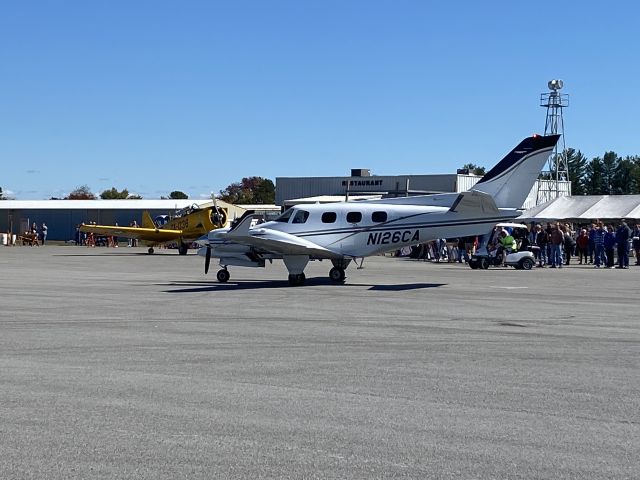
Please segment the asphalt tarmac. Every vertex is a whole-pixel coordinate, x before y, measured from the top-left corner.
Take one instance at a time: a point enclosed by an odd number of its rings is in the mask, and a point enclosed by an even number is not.
[[[350,265],[346,285],[333,285],[327,278],[330,262],[310,262],[305,287],[289,288],[281,261],[264,269],[232,268],[228,285],[215,282],[215,268],[205,277],[202,258],[164,249],[149,257],[144,248],[0,247],[0,478],[5,479],[237,479],[508,478],[591,479],[640,478],[640,266],[624,270],[599,270],[586,266],[526,271],[499,268],[483,271],[456,264],[436,264],[386,257],[367,258],[361,271]]]

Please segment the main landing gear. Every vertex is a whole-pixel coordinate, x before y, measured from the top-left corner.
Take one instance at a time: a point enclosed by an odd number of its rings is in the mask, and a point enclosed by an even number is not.
[[[219,270],[216,275],[218,281],[222,283],[226,283],[229,279],[230,275],[227,269],[223,268],[224,269]]]
[[[304,273],[299,273],[301,274],[289,274],[288,279],[290,287],[291,286],[301,286],[305,283],[306,279],[306,277]]]
[[[180,242],[178,245],[178,251],[179,255],[186,255],[188,251],[188,246],[186,243]]]
[[[342,268],[338,267],[334,267],[330,270],[329,275],[329,277],[332,282],[337,283],[344,283],[346,278],[345,270]]]

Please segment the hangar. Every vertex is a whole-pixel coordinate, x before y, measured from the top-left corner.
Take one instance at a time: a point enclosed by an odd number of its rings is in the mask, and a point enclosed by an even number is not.
[[[15,234],[26,232],[29,226],[35,222],[39,225],[46,222],[48,229],[48,240],[61,241],[69,241],[75,238],[76,227],[82,223],[94,222],[98,224],[129,226],[134,219],[140,225],[142,212],[147,210],[153,219],[159,215],[171,214],[193,204],[203,207],[212,205],[211,199],[194,200],[190,199],[180,200],[167,200],[163,199],[151,200],[141,199],[129,200],[0,200],[0,232],[11,232]],[[230,219],[240,217],[247,209],[280,210],[276,207],[264,205],[256,206],[236,206],[218,200],[218,205],[228,210]]]

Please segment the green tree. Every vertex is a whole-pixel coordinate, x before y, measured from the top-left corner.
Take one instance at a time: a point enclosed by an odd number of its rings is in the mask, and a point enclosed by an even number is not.
[[[245,177],[239,182],[233,183],[219,193],[219,198],[226,202],[234,204],[271,204],[275,203],[275,186],[271,180],[260,177]]]
[[[104,190],[100,195],[100,199],[126,199],[129,197],[129,193],[126,188],[119,192],[114,186],[108,190]]]
[[[82,185],[73,190],[65,199],[74,200],[91,200],[96,199],[96,195],[91,192],[90,188],[86,185]]]
[[[486,171],[486,167],[479,166],[473,163],[468,163],[463,165],[462,169],[468,169],[470,173],[476,175],[481,176],[485,175]]]
[[[632,189],[631,194],[640,194],[640,156],[627,156],[624,160],[629,160],[633,165],[631,170],[630,177],[631,187]]]
[[[604,194],[614,194],[616,172],[618,169],[620,159],[616,153],[612,151],[605,153],[602,159],[602,170],[604,189]]]
[[[572,195],[582,195],[586,194],[586,188],[584,184],[586,171],[586,166],[588,161],[586,157],[582,154],[580,150],[577,151],[572,148],[568,148],[564,153],[567,160],[569,178],[571,182],[571,189]]]
[[[0,187],[0,200],[6,200],[6,198],[3,192],[2,187]]]
[[[187,199],[189,198],[188,195],[181,191],[172,191],[169,195],[168,199]]]
[[[607,193],[607,188],[605,183],[602,164],[602,160],[599,156],[591,160],[585,167],[585,177],[584,181],[585,193],[588,195],[602,195]]]

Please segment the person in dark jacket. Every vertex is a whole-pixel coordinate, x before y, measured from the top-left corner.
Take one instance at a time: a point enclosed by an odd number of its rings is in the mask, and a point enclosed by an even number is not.
[[[632,244],[635,254],[636,261],[634,265],[640,265],[640,223],[638,223],[633,230],[632,235]]]
[[[618,260],[618,268],[629,268],[629,240],[631,237],[631,230],[624,219],[622,219],[620,225],[616,231],[615,236],[617,246]]]
[[[570,264],[571,257],[574,251],[576,246],[576,242],[573,236],[570,226],[566,223],[564,233],[564,244],[565,262],[565,266]]]
[[[595,237],[599,232],[600,229],[598,223],[592,223],[588,233],[588,246],[589,264],[594,263],[593,259],[596,251],[595,241]]]
[[[547,252],[548,237],[547,233],[539,223],[535,228],[535,243],[539,248],[536,253],[537,253],[538,259],[537,257],[539,267],[546,267],[548,257]]]
[[[604,238],[604,246],[606,258],[607,259],[606,264],[607,268],[614,268],[614,249],[616,242],[616,238],[612,224],[606,227],[606,232]]]

